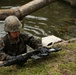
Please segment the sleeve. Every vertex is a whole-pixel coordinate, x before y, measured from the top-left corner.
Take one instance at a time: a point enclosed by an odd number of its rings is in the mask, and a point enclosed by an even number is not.
[[[6,61],[10,59],[14,58],[14,56],[11,56],[2,51],[0,51],[0,61]]]
[[[12,58],[13,57],[9,55],[4,52],[5,47],[5,43],[4,43],[3,39],[0,38],[0,61],[4,61],[8,60]]]
[[[5,54],[1,49],[0,54],[0,61],[2,61],[6,60],[7,54]]]
[[[42,47],[42,44],[40,40],[35,38],[33,36],[29,37],[29,38],[27,42],[28,45],[32,48],[36,50]]]

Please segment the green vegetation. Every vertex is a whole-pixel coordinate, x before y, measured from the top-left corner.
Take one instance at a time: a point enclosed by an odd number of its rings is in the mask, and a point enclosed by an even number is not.
[[[5,67],[1,67],[0,70],[0,75],[76,75],[76,42],[74,43],[69,43],[68,45],[62,46],[60,47],[62,47],[62,51],[55,53],[51,53],[48,57],[38,60],[34,61],[36,60],[28,60],[28,62],[21,66],[16,65]]]

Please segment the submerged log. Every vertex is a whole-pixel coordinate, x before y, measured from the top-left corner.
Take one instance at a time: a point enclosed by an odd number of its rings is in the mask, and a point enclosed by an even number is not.
[[[34,0],[20,7],[8,9],[4,9],[0,10],[0,20],[3,20],[7,17],[11,15],[15,15],[16,16],[20,19],[24,18],[25,16],[43,7],[55,1],[58,1],[56,0]]]

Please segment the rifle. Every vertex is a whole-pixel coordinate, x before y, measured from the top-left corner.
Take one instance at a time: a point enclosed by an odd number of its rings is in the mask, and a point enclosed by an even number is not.
[[[10,66],[16,64],[18,64],[20,61],[20,63],[28,60],[29,59],[35,59],[36,60],[46,56],[50,54],[49,53],[53,52],[57,52],[61,50],[61,48],[55,48],[47,49],[49,48],[45,48],[35,51],[30,52],[19,55],[15,56],[13,59],[9,59],[9,60],[1,64],[0,63],[0,67],[5,66]],[[43,51],[43,49],[44,49],[44,50]]]

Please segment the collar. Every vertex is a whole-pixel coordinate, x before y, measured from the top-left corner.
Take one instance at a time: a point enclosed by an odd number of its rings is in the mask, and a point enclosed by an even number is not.
[[[12,39],[11,39],[9,35],[8,36],[8,37],[10,44],[16,44],[20,42],[20,41],[19,37],[15,43]]]

